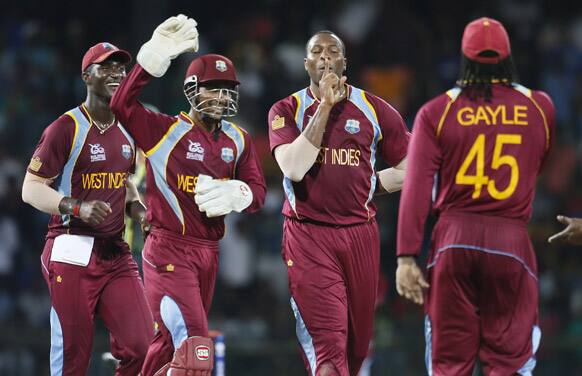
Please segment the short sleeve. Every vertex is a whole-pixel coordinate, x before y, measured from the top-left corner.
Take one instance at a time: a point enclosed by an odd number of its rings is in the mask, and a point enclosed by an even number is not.
[[[293,142],[301,133],[297,127],[293,111],[293,108],[288,101],[295,101],[295,99],[291,97],[276,103],[270,109],[268,116],[268,123],[269,139],[271,152],[273,152],[276,147],[283,144],[287,144]]]
[[[69,116],[65,114],[60,117],[46,128],[42,134],[27,168],[27,171],[33,174],[44,178],[53,179],[57,177],[61,172],[70,155],[74,141],[75,127],[74,120]]]
[[[382,132],[382,138],[379,149],[383,158],[390,166],[394,166],[401,162],[406,156],[410,138],[410,134],[402,117],[399,112],[386,102],[380,98],[376,98],[375,105],[379,124]]]

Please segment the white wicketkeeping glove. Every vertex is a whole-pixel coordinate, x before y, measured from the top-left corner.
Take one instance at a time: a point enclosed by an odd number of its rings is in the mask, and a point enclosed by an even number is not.
[[[240,212],[247,208],[252,203],[253,197],[252,191],[245,182],[238,180],[217,180],[205,175],[199,175],[195,190],[195,201],[200,211],[206,213],[207,217],[214,217],[223,216],[233,211]]]
[[[196,28],[196,21],[182,14],[169,18],[157,27],[153,33],[152,38],[142,46],[137,56],[137,62],[149,73],[155,77],[160,77],[164,75],[168,68],[172,59],[186,51],[198,51],[198,32]]]

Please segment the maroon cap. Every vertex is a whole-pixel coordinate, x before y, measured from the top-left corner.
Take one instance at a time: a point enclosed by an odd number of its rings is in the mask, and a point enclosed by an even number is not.
[[[235,68],[231,60],[223,56],[216,54],[206,54],[198,57],[192,61],[187,70],[185,80],[186,81],[195,75],[198,83],[203,83],[211,81],[229,81],[235,84],[239,84],[241,83],[237,80]]]
[[[462,51],[465,56],[471,60],[481,63],[490,64],[495,64],[502,60],[506,59],[510,55],[511,51],[509,37],[503,25],[498,21],[487,17],[483,17],[469,23],[465,28],[462,40]],[[498,56],[489,57],[479,56],[480,53],[487,50],[496,52]]]
[[[92,64],[96,63],[100,63],[104,61],[111,56],[116,55],[120,57],[124,63],[128,64],[131,60],[131,56],[129,52],[120,49],[112,44],[107,42],[103,42],[95,45],[88,50],[85,54],[82,61],[82,73]]]

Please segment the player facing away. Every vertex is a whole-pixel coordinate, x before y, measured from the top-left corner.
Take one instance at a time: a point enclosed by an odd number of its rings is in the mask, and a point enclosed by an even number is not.
[[[146,178],[146,201],[149,206],[147,216],[151,226],[143,251],[143,267],[147,298],[153,313],[157,332],[149,348],[142,374],[150,376],[164,367],[163,374],[171,367],[173,375],[178,370],[198,370],[200,375],[209,375],[212,368],[212,345],[208,336],[207,316],[211,305],[218,265],[218,242],[225,233],[224,216],[232,211],[254,213],[263,205],[266,191],[265,182],[250,135],[242,128],[226,119],[236,115],[238,108],[238,81],[233,63],[226,57],[212,54],[200,56],[193,60],[187,70],[183,90],[191,107],[189,111],[173,116],[148,110],[137,100],[143,88],[154,77],[163,77],[173,58],[186,51],[197,50],[198,34],[195,21],[182,15],[170,18],[156,28],[150,41],[143,45],[137,57],[137,63],[120,86],[112,100],[112,108],[117,117],[127,124],[127,131],[135,137],[136,145],[145,151],[147,167]],[[189,348],[197,348],[200,341],[211,352],[198,357]]]
[[[87,88],[87,99],[80,105],[62,115],[45,129],[28,166],[22,190],[22,199],[41,211],[51,214],[44,250],[41,257],[42,271],[49,289],[52,306],[50,314],[51,334],[50,367],[53,376],[86,374],[92,349],[95,315],[100,316],[110,333],[112,354],[119,362],[115,374],[133,376],[140,372],[153,333],[152,326],[153,320],[144,293],[142,282],[128,246],[123,240],[124,220],[124,208],[134,220],[144,223],[145,207],[141,204],[137,190],[128,177],[135,167],[135,143],[108,107],[111,97],[125,76],[125,66],[131,59],[128,52],[121,50],[109,43],[100,43],[87,50],[82,62],[82,76]]]
[[[399,113],[382,99],[346,83],[346,61],[344,44],[338,36],[328,31],[321,31],[311,37],[306,46],[305,68],[310,78],[309,86],[277,102],[271,107],[268,118],[271,149],[284,176],[283,185],[286,197],[283,209],[284,220],[282,252],[287,267],[292,308],[296,319],[296,333],[303,351],[302,355],[309,374],[321,376],[340,375],[356,375],[366,357],[373,330],[374,307],[379,275],[379,234],[375,219],[376,209],[371,201],[377,188],[392,192],[400,189],[403,180],[409,134]],[[393,167],[379,172],[374,171],[378,155]]]
[[[398,293],[420,304],[424,301],[423,289],[428,287],[425,306],[426,364],[429,375],[471,375],[478,357],[485,375],[531,375],[536,363],[535,354],[540,342],[541,334],[538,325],[538,281],[536,259],[526,228],[531,215],[536,179],[554,139],[554,109],[550,98],[544,92],[534,91],[517,84],[510,51],[509,36],[500,22],[489,18],[480,18],[466,25],[462,40],[462,61],[460,77],[455,87],[425,104],[416,115],[408,157],[408,170],[400,203],[397,246],[398,264],[396,280]],[[433,212],[438,218],[432,234],[427,268],[429,288],[414,260],[420,251],[427,214],[432,205]]]

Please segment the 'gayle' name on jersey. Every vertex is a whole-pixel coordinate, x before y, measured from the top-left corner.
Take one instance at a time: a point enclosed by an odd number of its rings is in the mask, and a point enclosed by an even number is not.
[[[457,113],[457,120],[459,124],[463,126],[482,125],[520,125],[524,126],[528,125],[527,118],[527,106],[520,105],[516,105],[508,109],[505,105],[499,105],[492,108],[491,106],[465,107],[461,108]]]

